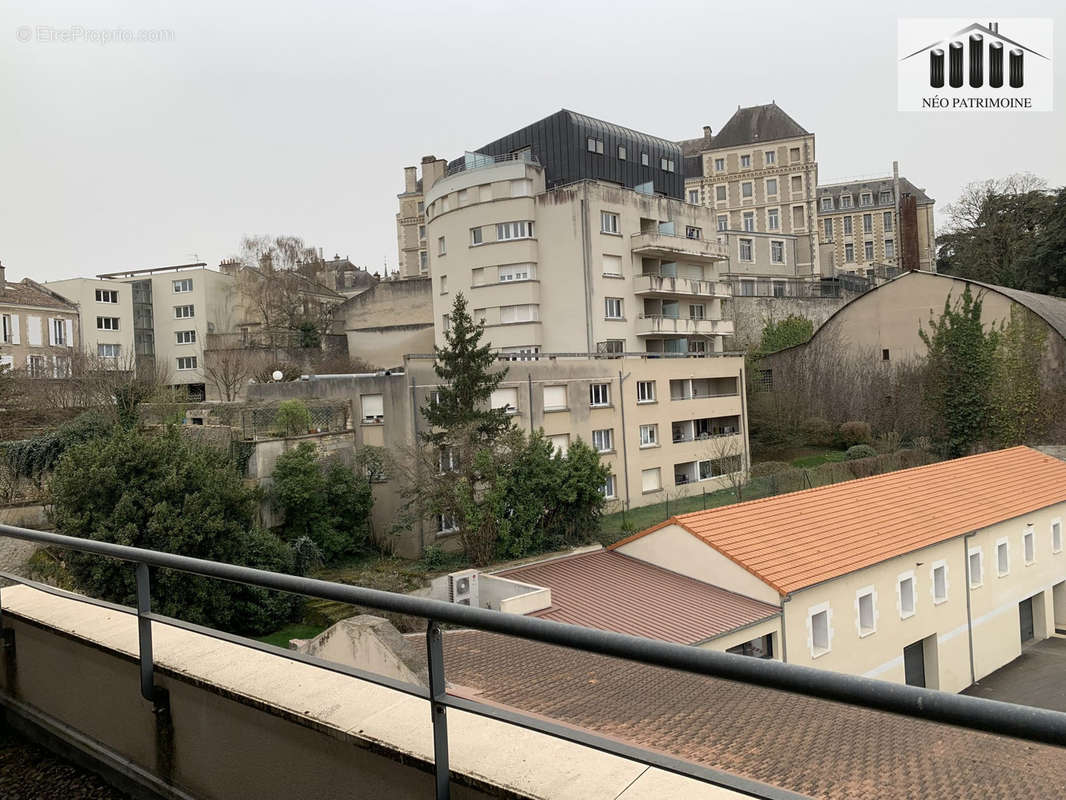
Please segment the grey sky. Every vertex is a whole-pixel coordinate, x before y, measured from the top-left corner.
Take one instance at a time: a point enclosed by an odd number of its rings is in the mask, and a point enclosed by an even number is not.
[[[697,137],[705,123],[718,130],[737,106],[775,101],[815,134],[821,181],[890,171],[892,159],[943,208],[968,181],[1029,169],[1058,186],[1066,182],[1066,60],[1056,46],[1055,113],[899,114],[896,110],[896,21],[899,16],[971,17],[973,2],[645,3],[630,2],[434,3],[245,2],[116,3],[90,11],[79,2],[22,1],[23,8],[0,8],[0,256],[11,278],[53,279],[201,259],[212,265],[234,252],[245,233],[290,233],[374,270],[397,264],[394,217],[403,168],[430,153],[449,158],[564,107],[673,139]],[[155,43],[19,42],[19,26],[173,30],[173,41]],[[1003,16],[1054,17],[1058,35],[1066,37],[1066,5],[1050,1],[1003,4]]]

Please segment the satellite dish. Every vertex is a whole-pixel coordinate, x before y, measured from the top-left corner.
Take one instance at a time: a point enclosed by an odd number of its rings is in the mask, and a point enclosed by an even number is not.
[[[275,370],[272,374],[273,380],[277,382],[282,380],[284,374],[279,370]]]

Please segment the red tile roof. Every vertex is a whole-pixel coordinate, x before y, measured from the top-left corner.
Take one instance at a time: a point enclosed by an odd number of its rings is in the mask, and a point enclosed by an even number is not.
[[[1006,800],[1046,800],[1063,796],[1066,788],[1066,750],[832,702],[478,631],[448,631],[443,640],[449,692],[524,711],[803,794],[833,800],[911,800],[927,796],[947,800],[1002,798]]]
[[[676,523],[784,595],[803,588],[951,538],[1066,501],[1066,463],[1027,447],[1017,447],[763,499],[680,515],[612,546],[617,547],[672,523]]]
[[[596,551],[515,568],[499,573],[503,577],[552,589],[552,607],[532,615],[563,622],[684,644],[693,644],[777,614],[779,608],[676,573],[613,551]]]

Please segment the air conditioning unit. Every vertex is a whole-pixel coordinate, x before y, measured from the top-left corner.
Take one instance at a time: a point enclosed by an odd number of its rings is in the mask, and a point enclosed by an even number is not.
[[[464,570],[449,575],[449,600],[454,603],[471,606],[478,607],[478,570]]]

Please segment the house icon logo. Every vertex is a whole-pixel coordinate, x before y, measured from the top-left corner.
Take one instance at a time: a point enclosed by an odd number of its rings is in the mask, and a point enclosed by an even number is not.
[[[1052,101],[1052,20],[1027,18],[992,21],[986,23],[963,20],[903,19],[899,20],[899,107],[901,111],[924,110],[967,110],[1050,111]]]

